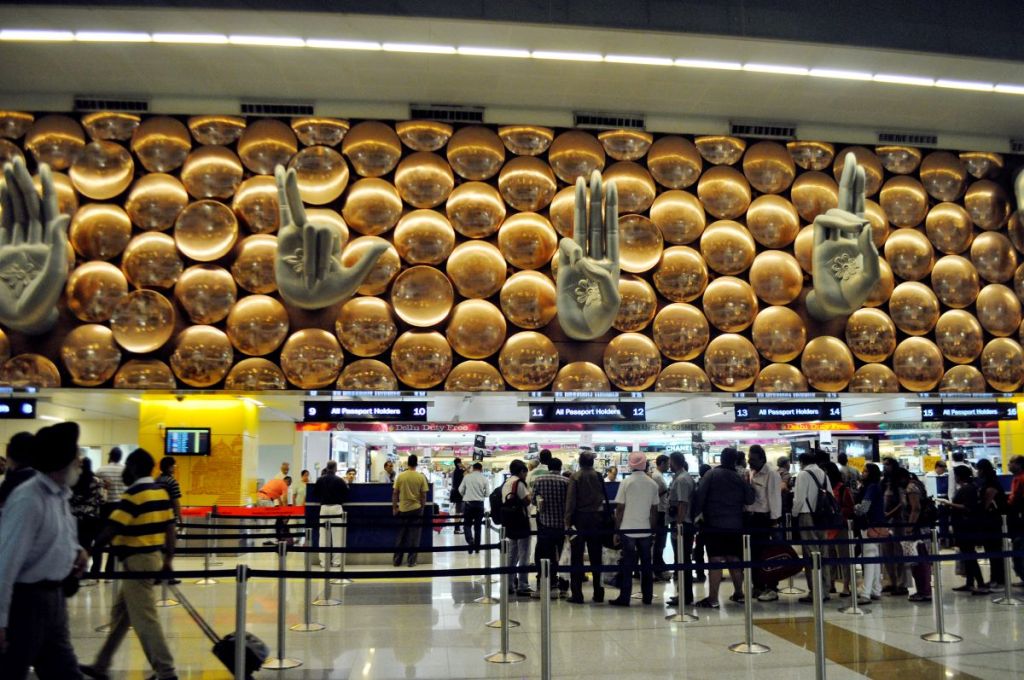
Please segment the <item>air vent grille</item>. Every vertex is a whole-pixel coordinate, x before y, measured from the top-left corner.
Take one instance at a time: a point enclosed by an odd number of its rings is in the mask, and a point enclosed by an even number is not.
[[[735,122],[731,124],[731,134],[737,136],[772,139],[791,140],[796,138],[796,125],[776,123],[765,123],[751,122],[747,123],[739,122]]]
[[[315,112],[313,104],[286,102],[242,102],[240,106],[240,113],[244,115],[261,116],[276,116],[285,115],[298,116],[313,115]]]
[[[115,99],[80,96],[76,96],[74,100],[74,111],[81,112],[112,111],[122,112],[145,113],[149,111],[149,101],[141,99]]]
[[[1024,139],[1011,139],[1010,141],[1011,153],[1024,153]]]
[[[626,114],[591,112],[574,112],[574,126],[585,128],[614,129],[629,129],[644,130],[646,126],[645,116],[641,114]]]
[[[878,143],[891,144],[905,144],[919,146],[938,146],[938,139],[937,135],[932,134],[901,132],[879,132],[877,136]]]
[[[431,120],[452,123],[483,123],[485,107],[471,106],[420,104],[410,104],[410,119]]]

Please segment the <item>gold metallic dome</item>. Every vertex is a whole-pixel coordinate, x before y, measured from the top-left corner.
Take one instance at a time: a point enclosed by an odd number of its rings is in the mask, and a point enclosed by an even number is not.
[[[350,128],[348,120],[310,116],[291,118],[290,126],[302,144],[306,146],[312,146],[323,145],[333,147],[341,143]]]
[[[434,153],[422,151],[410,154],[399,163],[395,176],[395,185],[402,199],[406,202],[418,208],[433,208],[445,201],[454,189],[454,176],[450,166],[442,157]]]
[[[829,167],[834,160],[835,150],[832,143],[811,141],[793,141],[787,143],[787,149],[796,164],[802,169],[812,171],[820,171]]]
[[[881,163],[886,170],[894,174],[909,174],[917,170],[922,158],[921,150],[911,147],[896,145],[884,145],[876,147],[875,151]]]
[[[238,224],[235,215],[227,205],[214,200],[202,200],[190,204],[179,215],[176,221],[174,231],[174,240],[179,250],[187,257],[200,262],[207,262],[217,260],[230,252],[238,237]]]
[[[670,190],[659,195],[653,202],[650,212],[651,219],[661,232],[664,239],[673,244],[687,244],[696,240],[702,233],[706,225],[706,217],[704,208],[697,197],[688,192],[680,190]],[[564,236],[572,236],[572,200],[571,186],[564,191],[568,191],[566,204],[569,209],[566,216],[569,227],[569,233],[560,232]],[[553,221],[555,206],[553,202],[551,211]],[[562,192],[556,196],[556,202]]]
[[[169,235],[157,232],[139,234],[131,240],[125,249],[122,258],[122,269],[131,284],[138,287],[152,287],[169,288],[174,285],[184,268],[174,240]]]
[[[121,359],[121,353],[116,344],[110,329],[100,324],[86,324],[75,328],[65,336],[61,348],[61,360],[76,385],[91,387],[99,386],[112,378],[117,370]]]
[[[446,213],[456,231],[469,238],[484,238],[496,232],[505,218],[506,212],[505,204],[498,190],[491,185],[481,182],[467,182],[458,186],[450,195],[446,204]]]
[[[218,115],[203,115],[190,117],[188,121],[188,127],[196,141],[204,145],[229,145],[237,141],[244,133],[246,124],[244,118],[236,116]]]
[[[444,389],[448,391],[463,392],[500,391],[505,390],[505,384],[498,369],[489,363],[482,361],[465,361],[455,366],[447,376]]]
[[[634,332],[642,330],[654,319],[657,308],[657,297],[653,289],[647,281],[638,277],[627,275],[619,279],[618,286],[620,297],[620,306],[612,325],[616,329],[623,332]]]
[[[705,160],[714,165],[733,165],[739,161],[746,148],[746,142],[740,138],[718,135],[695,137],[695,145],[701,155]]]
[[[85,258],[91,260],[108,260],[122,254],[131,237],[131,222],[126,212],[117,204],[89,203],[77,211],[72,218],[69,231],[69,238],[76,252]]]
[[[818,215],[823,214],[830,209],[838,207],[838,186],[834,179],[819,171],[812,171],[803,173],[795,179],[791,189],[791,200],[801,218],[808,222],[813,222]]]
[[[233,352],[227,335],[222,331],[211,326],[199,325],[189,327],[177,335],[175,342],[175,348],[170,358],[171,368],[178,379],[192,387],[211,387],[225,378],[233,364]]]
[[[1018,342],[1008,338],[998,338],[989,342],[985,347],[981,355],[981,371],[988,383],[997,391],[1010,393],[1018,391],[1024,382],[1024,350]]]
[[[185,126],[179,120],[165,116],[156,116],[145,120],[136,128],[131,139],[131,149],[147,171],[165,173],[178,169],[185,161],[191,148],[191,139]]]
[[[505,159],[505,149],[498,135],[490,129],[482,126],[469,126],[458,129],[452,136],[447,145],[447,158],[453,170],[461,177],[468,180],[485,180],[491,178],[500,170]]]
[[[896,374],[885,364],[870,363],[862,366],[856,371],[848,387],[848,392],[859,393],[894,393],[899,392],[900,386]]]
[[[752,288],[746,281],[730,276],[723,276],[712,281],[707,287],[703,295],[702,308],[711,324],[720,330],[732,333],[743,331],[752,324],[758,311],[757,299]]]
[[[575,187],[570,185],[563,188],[556,193],[548,208],[548,216],[553,226],[561,237],[572,238],[574,230]]]
[[[287,166],[291,158],[295,155],[298,145],[294,132],[285,124],[277,119],[263,118],[249,124],[241,136],[237,144],[238,154],[245,167],[255,174],[264,175],[272,175],[277,165]]]
[[[341,196],[349,182],[349,169],[342,155],[329,146],[318,145],[304,148],[292,157],[288,164],[289,168],[296,170],[299,193],[303,202],[313,205],[325,205],[333,202]]]
[[[302,389],[318,389],[330,385],[336,381],[343,365],[343,354],[338,341],[333,334],[318,328],[307,328],[293,333],[288,339],[281,350],[280,361],[282,369],[289,382]]]
[[[409,212],[400,219],[393,234],[394,245],[403,260],[411,264],[423,264],[438,265],[448,258],[455,244],[455,232],[450,223],[443,214],[436,211],[423,209]]]
[[[974,236],[973,226],[969,213],[961,206],[955,203],[945,202],[936,205],[929,210],[925,223],[925,230],[929,239],[938,250],[948,254],[958,254],[964,252],[970,245]]]
[[[676,362],[666,367],[659,376],[654,389],[659,392],[684,392],[688,393],[701,392],[712,392],[712,386],[709,378],[702,368],[688,362]]]
[[[703,161],[695,145],[688,139],[678,136],[667,136],[659,139],[652,145],[647,155],[647,165],[654,179],[661,185],[670,189],[682,189],[690,186],[697,181],[702,171]]]
[[[377,356],[389,349],[397,336],[397,329],[390,305],[380,298],[367,296],[351,298],[340,309],[335,325],[335,332],[345,350],[357,356],[364,357]]]
[[[402,200],[395,186],[381,179],[365,178],[354,183],[348,192],[342,213],[347,225],[364,235],[378,235],[386,232],[396,225],[403,212]]]
[[[449,257],[446,266],[446,272],[460,295],[469,298],[487,298],[497,293],[505,282],[507,270],[504,258],[500,250],[489,242],[481,241],[467,241],[458,245]]]
[[[703,312],[695,306],[683,303],[674,303],[668,305],[658,312],[653,325],[653,340],[663,355],[670,359],[678,361],[687,361],[697,358],[705,349],[710,339],[710,326]]]
[[[506,322],[500,310],[491,303],[484,300],[466,300],[457,304],[452,312],[446,331],[446,337],[453,350],[461,356],[471,359],[486,359],[500,350],[506,339]]]
[[[231,266],[231,272],[234,279],[240,287],[250,293],[267,294],[276,291],[277,287],[276,281],[275,266],[277,246],[277,237],[272,235],[255,235],[244,238],[239,244],[235,258]]]
[[[33,123],[35,119],[31,113],[7,110],[0,110],[0,138],[11,139],[18,139],[24,136]]]
[[[557,183],[554,175],[548,164],[538,158],[527,156],[520,156],[510,160],[501,169],[498,181],[500,193],[507,203],[517,210],[526,211],[536,211],[547,207],[551,202],[557,190]]]
[[[394,391],[399,389],[397,378],[388,365],[381,361],[372,359],[360,359],[344,367],[336,383],[337,389],[346,390],[353,390]]]
[[[517,390],[540,390],[548,386],[555,378],[559,365],[559,354],[553,343],[547,336],[531,331],[523,331],[509,337],[499,354],[498,364],[505,381]]]
[[[765,309],[758,313],[753,323],[752,333],[753,343],[762,356],[772,362],[788,362],[798,357],[805,347],[807,336],[804,322],[797,313],[788,307],[774,306]]]
[[[1004,167],[1004,160],[1002,155],[994,152],[983,152],[976,151],[972,152],[961,152],[959,156],[969,174],[978,179],[989,177],[995,174]]]
[[[620,258],[621,270],[632,273],[640,273],[648,271],[657,265],[662,256],[664,242],[659,230],[650,219],[642,215],[631,214],[622,216],[619,220]]]
[[[1000,232],[985,232],[975,237],[970,250],[970,257],[980,276],[987,281],[1000,283],[1008,281],[1012,278],[1017,267],[1018,262],[1017,253],[1007,236]]]
[[[619,161],[607,168],[603,175],[604,183],[614,183],[618,191],[619,203],[619,214],[645,212],[651,207],[656,195],[656,186],[650,174],[643,166],[631,161]]]
[[[980,355],[984,345],[984,334],[981,325],[973,315],[963,310],[950,310],[942,314],[936,325],[935,332],[936,342],[946,359],[954,363],[963,364],[972,362]]]
[[[872,200],[866,198],[865,203],[865,216],[868,220],[872,228],[872,239],[876,247],[880,250],[888,238],[890,231],[889,219],[879,204]]]
[[[287,381],[282,371],[275,363],[263,358],[247,358],[237,363],[233,366],[225,379],[225,388],[229,390],[250,391],[279,390],[287,389]]]
[[[707,227],[700,239],[700,250],[709,267],[720,274],[738,274],[748,269],[752,264],[756,251],[756,246],[750,232],[741,224],[727,220],[721,220]]]
[[[810,275],[813,271],[812,253],[813,249],[813,225],[809,224],[803,227],[798,233],[793,244],[794,254],[800,264],[803,271]],[[880,260],[880,264],[884,264],[884,260]]]
[[[143,390],[150,389],[163,389],[172,390],[177,388],[177,383],[169,366],[162,361],[156,360],[141,360],[133,359],[124,363],[114,377],[114,388],[121,389]]]
[[[769,248],[784,248],[793,242],[800,230],[800,220],[796,209],[791,202],[779,195],[762,195],[752,201],[746,213],[746,226],[753,238],[762,245]]]
[[[1009,287],[1001,284],[990,284],[983,287],[977,297],[976,306],[978,320],[988,333],[998,337],[1007,337],[1017,332],[1022,320],[1022,309],[1020,301]]]
[[[939,302],[935,293],[921,282],[904,282],[895,287],[889,301],[889,310],[891,318],[899,329],[909,335],[919,336],[930,332],[935,325],[939,317]]]
[[[639,333],[624,333],[614,337],[605,347],[603,355],[604,370],[612,384],[624,391],[644,391],[654,385],[661,372],[661,355],[658,348],[650,338]]]
[[[123,296],[115,306],[110,319],[113,336],[119,345],[129,352],[140,354],[156,351],[165,345],[174,332],[175,314],[173,304],[161,294],[151,290],[136,290]]]
[[[435,121],[425,120],[411,120],[396,123],[396,131],[400,139],[406,146],[415,151],[437,151],[447,144],[453,133],[452,125]]]
[[[364,177],[380,177],[392,171],[401,157],[401,142],[397,133],[389,125],[376,121],[364,121],[352,127],[342,142],[342,152],[350,161],[357,174]]]
[[[600,132],[597,136],[608,156],[619,161],[635,161],[647,154],[653,143],[653,134],[638,130],[620,129],[618,130],[607,130]]]
[[[237,299],[237,287],[230,273],[225,268],[209,265],[195,265],[185,270],[175,284],[174,295],[193,323],[200,324],[211,324],[220,322],[227,317]]]
[[[833,174],[837,181],[841,178],[845,163],[847,154],[853,153],[857,161],[858,166],[865,170],[865,196],[870,197],[877,193],[882,184],[884,173],[883,166],[876,154],[863,146],[851,146],[843,149],[838,154],[833,165]]]
[[[454,293],[451,282],[440,270],[424,265],[418,265],[401,272],[395,280],[391,288],[390,299],[395,312],[402,320],[412,326],[421,327],[430,327],[441,323],[451,311],[454,300]]]
[[[100,200],[110,199],[124,192],[132,182],[134,175],[134,163],[129,152],[122,146],[114,142],[106,141],[95,141],[84,146],[78,153],[68,174],[75,189],[89,198]]]
[[[510,216],[502,225],[498,234],[498,247],[509,264],[520,269],[539,269],[546,265],[554,255],[558,244],[558,238],[550,222],[541,215],[530,212],[521,212]]]
[[[733,392],[745,390],[752,386],[760,372],[760,362],[757,351],[752,343],[744,337],[736,334],[724,334],[716,337],[710,342],[704,355],[704,367],[711,383],[721,390]]]
[[[58,212],[62,214],[73,215],[77,210],[79,206],[78,198],[74,188],[68,176],[62,173],[54,172],[52,176],[53,183],[57,194]],[[32,178],[32,183],[37,193],[42,194],[42,187],[40,175],[37,172]]]
[[[762,369],[754,385],[754,391],[763,393],[780,392],[808,392],[808,384],[806,379],[797,367],[789,364],[774,363],[769,365]]]
[[[747,150],[743,158],[743,171],[750,184],[761,193],[770,194],[778,194],[789,188],[795,178],[796,172],[795,163],[785,147],[775,142],[763,141],[754,144]]]
[[[964,197],[964,203],[971,220],[979,227],[986,230],[995,230],[1000,229],[1006,224],[1011,212],[1010,202],[1004,187],[990,180],[981,180],[973,183],[968,189]]]
[[[109,320],[118,302],[128,293],[128,284],[123,272],[108,262],[92,261],[75,268],[69,276],[65,288],[65,295],[68,308],[79,320],[87,322],[103,322]]]
[[[12,163],[17,157],[24,161],[25,157],[23,151],[15,144],[9,140],[0,138],[0,164]]]
[[[881,362],[886,360],[896,348],[897,340],[896,327],[890,317],[884,312],[878,309],[870,308],[862,308],[854,312],[847,320],[845,334],[847,344],[854,355],[863,362]]]
[[[283,305],[276,299],[263,295],[251,295],[240,299],[230,310],[226,324],[228,337],[234,347],[244,354],[251,356],[263,356],[275,351],[288,338],[289,324],[288,313]]]
[[[577,361],[565,365],[559,370],[554,382],[553,391],[560,392],[605,392],[611,389],[610,383],[602,368],[590,362],[584,361]]]
[[[888,263],[883,259],[879,261],[880,268],[878,281],[869,293],[864,305],[868,307],[878,307],[888,302],[890,299],[895,286],[895,282],[892,270]]]
[[[953,366],[946,372],[938,388],[940,392],[967,393],[977,393],[986,391],[986,381],[981,372],[973,366],[965,365]]]
[[[944,365],[942,353],[932,341],[922,337],[912,337],[904,340],[898,345],[893,355],[893,365],[894,371],[901,385],[908,390],[915,392],[928,392],[936,388],[944,376]]]
[[[892,223],[898,227],[912,227],[918,225],[926,217],[928,210],[928,196],[924,188],[918,180],[908,176],[896,176],[885,182],[880,195],[880,204]]]
[[[257,175],[246,179],[236,191],[232,204],[232,208],[240,220],[254,233],[261,234],[276,232],[280,226],[280,213],[278,195],[274,177]]]
[[[657,289],[664,297],[675,302],[689,302],[700,296],[707,286],[709,277],[708,269],[704,259],[696,250],[687,246],[674,246],[665,250],[652,278]]]
[[[558,135],[551,144],[548,153],[548,160],[557,177],[570,185],[575,184],[577,178],[581,177],[588,182],[594,170],[603,171],[606,159],[604,148],[592,134],[578,130],[569,130]]]
[[[133,185],[125,204],[125,209],[133,224],[143,230],[153,230],[164,231],[172,226],[180,213],[188,203],[189,199],[186,189],[178,179],[170,175],[161,173],[154,173],[141,176]]]
[[[57,171],[69,168],[85,145],[85,136],[79,123],[65,115],[47,115],[35,120],[25,133],[24,146],[31,154],[38,164],[45,163]]]
[[[445,338],[438,332],[418,332],[410,331],[402,334],[395,342],[391,354],[391,366],[400,381],[412,389],[429,389],[443,382],[451,370],[453,359],[451,348]]]
[[[548,150],[554,138],[554,133],[551,128],[527,125],[507,125],[498,128],[498,134],[508,151],[516,155],[537,156]]]
[[[809,383],[815,390],[826,392],[837,392],[846,388],[853,376],[855,370],[853,356],[849,348],[840,339],[830,336],[820,336],[809,341],[805,347],[801,359],[801,368]]]
[[[885,258],[891,267],[894,274],[902,279],[914,281],[921,280],[929,274],[934,264],[934,253],[932,245],[926,236],[920,231],[910,228],[900,228],[891,233],[886,242],[884,249]]]
[[[957,255],[948,255],[939,259],[933,268],[931,276],[932,288],[942,303],[951,308],[961,309],[973,304],[980,290],[980,278],[973,264],[965,258]]]
[[[786,305],[798,299],[803,287],[803,274],[800,265],[794,256],[779,250],[770,250],[762,252],[755,257],[750,268],[749,279],[754,292],[758,298],[771,305]]]
[[[920,167],[921,182],[928,194],[938,201],[954,201],[960,198],[963,194],[967,178],[966,168],[959,157],[949,152],[937,151],[928,154],[923,160]]]
[[[346,267],[352,267],[377,243],[387,244],[388,248],[380,257],[357,291],[363,295],[379,295],[383,293],[397,274],[401,266],[401,262],[397,250],[391,244],[377,236],[364,236],[352,240],[342,252],[342,264]]]
[[[188,155],[181,172],[182,181],[190,195],[198,199],[211,198],[227,199],[234,195],[242,181],[243,169],[241,161],[234,152],[223,146],[210,145],[200,147]]]
[[[712,167],[702,175],[698,183],[697,193],[707,212],[720,219],[735,219],[746,211],[751,201],[751,190],[747,179],[736,169],[726,166]]]
[[[501,308],[508,321],[521,328],[532,329],[542,328],[552,321],[556,314],[556,289],[554,283],[548,276],[536,271],[522,271],[511,275],[501,288],[500,299]]]
[[[30,387],[41,388],[49,388],[60,387],[61,381],[58,368],[50,359],[34,353],[24,353],[15,356],[7,360],[0,369],[0,384],[18,389]]]

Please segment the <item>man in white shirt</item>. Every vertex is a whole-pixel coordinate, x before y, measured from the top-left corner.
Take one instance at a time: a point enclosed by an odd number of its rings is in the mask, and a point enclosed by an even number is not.
[[[275,477],[275,479],[282,480],[286,477],[290,476],[290,463],[286,462],[282,462],[280,466],[280,471]]]
[[[105,499],[101,509],[101,518],[104,522],[118,505],[125,490],[125,486],[123,480],[124,466],[121,462],[123,453],[119,447],[114,447],[109,451],[107,464],[96,469],[95,474],[103,483],[105,490]],[[102,554],[98,554],[94,556],[91,574],[97,578],[101,570]],[[112,553],[107,553],[105,573],[114,573],[116,560]]]
[[[619,575],[620,592],[618,597],[609,601],[609,605],[626,607],[630,606],[632,586],[632,575],[637,566],[638,559],[640,564],[642,604],[651,604],[653,599],[653,534],[656,526],[659,500],[659,488],[655,481],[645,474],[648,462],[645,453],[634,452],[629,455],[629,465],[632,472],[619,486],[615,499],[616,507],[615,515],[617,532],[616,539],[622,546],[622,556]]]
[[[471,546],[469,554],[480,553],[482,526],[485,510],[485,504],[490,492],[489,484],[482,471],[483,467],[481,462],[474,462],[469,474],[465,475],[458,490],[462,496],[464,505],[464,533],[467,545]]]
[[[378,483],[393,485],[395,479],[394,462],[389,460],[384,463],[383,469],[378,478]]]
[[[813,514],[816,508],[820,490],[823,489],[831,493],[831,486],[825,472],[815,464],[815,454],[805,453],[799,456],[800,471],[796,479],[794,490],[792,514],[800,531],[800,539],[808,541],[823,542],[826,537],[826,530],[815,526]],[[825,555],[824,545],[812,543],[802,545],[803,558],[810,559],[811,553],[817,551]],[[808,603],[813,602],[811,567],[807,567],[805,571],[809,594],[800,598],[799,602]],[[827,592],[822,595],[824,600],[830,599]]]
[[[691,563],[693,548],[695,534],[690,509],[696,489],[696,483],[688,471],[688,466],[683,453],[676,451],[670,454],[670,468],[674,476],[669,489],[669,516],[673,525],[672,546],[676,563]],[[677,595],[666,601],[666,606],[677,606],[679,602],[679,593],[683,592],[683,605],[693,605],[692,570],[686,568],[683,572],[683,584],[676,583]],[[680,533],[682,533],[681,541],[682,553],[678,550]]]
[[[33,666],[39,680],[80,680],[82,676],[71,644],[62,582],[73,572],[80,576],[89,558],[78,542],[76,524],[69,508],[70,487],[77,481],[81,468],[77,445],[78,427],[75,423],[61,423],[41,430],[35,436],[37,451],[32,464],[39,472],[14,490],[5,506],[4,518],[0,525],[0,677],[21,680],[27,679],[29,666]]]
[[[755,491],[755,501],[745,507],[745,527],[751,530],[752,555],[753,559],[758,559],[758,554],[771,542],[771,528],[776,527],[782,514],[782,485],[781,478],[777,470],[768,465],[765,450],[757,444],[750,446],[748,457],[750,468],[747,473],[748,481]],[[761,601],[773,601],[778,599],[777,581],[762,581],[755,570],[754,595]]]

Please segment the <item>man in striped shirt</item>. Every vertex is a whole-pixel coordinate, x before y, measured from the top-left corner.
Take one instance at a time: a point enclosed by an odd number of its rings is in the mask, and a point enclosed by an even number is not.
[[[175,518],[168,491],[152,479],[154,460],[145,449],[137,449],[129,455],[125,466],[124,481],[128,486],[96,542],[96,548],[111,543],[124,572],[171,571],[175,542]],[[105,680],[113,657],[130,627],[134,629],[157,680],[176,680],[174,661],[166,643],[155,606],[154,580],[148,579],[122,580],[113,606],[111,629],[93,665],[81,667],[87,677]]]

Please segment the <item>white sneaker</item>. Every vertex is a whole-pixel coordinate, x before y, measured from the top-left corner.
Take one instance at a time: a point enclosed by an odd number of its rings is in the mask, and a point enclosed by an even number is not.
[[[766,602],[777,601],[779,597],[778,593],[774,590],[766,590],[760,594],[757,598],[759,602]]]

